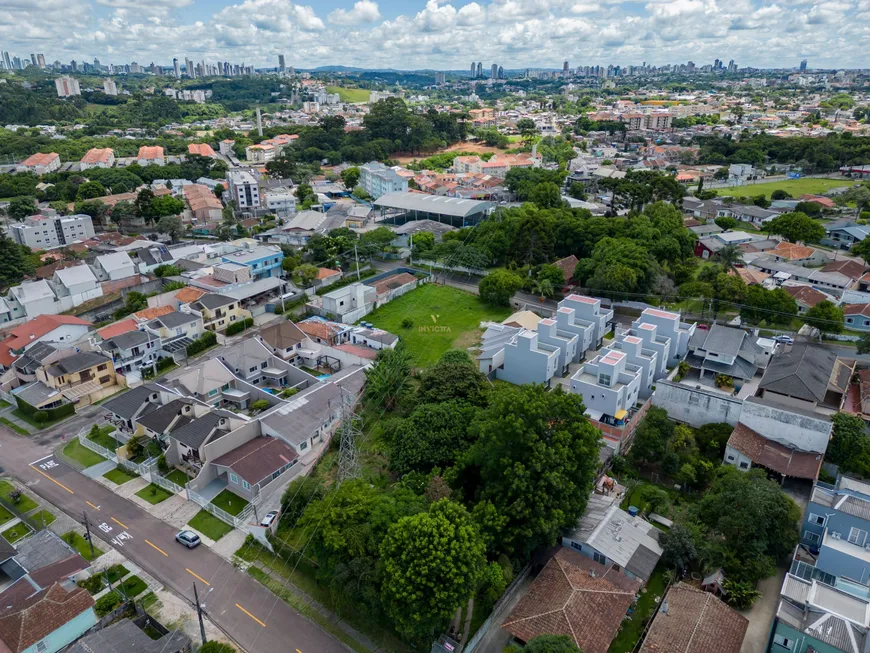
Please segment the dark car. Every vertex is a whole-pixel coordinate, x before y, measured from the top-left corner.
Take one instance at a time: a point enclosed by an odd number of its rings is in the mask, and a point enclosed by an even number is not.
[[[176,533],[175,539],[180,543],[190,549],[197,547],[201,544],[201,539],[196,533],[186,530]]]

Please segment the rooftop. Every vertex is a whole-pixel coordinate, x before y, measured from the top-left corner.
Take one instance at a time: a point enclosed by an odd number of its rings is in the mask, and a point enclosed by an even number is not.
[[[485,213],[495,207],[494,203],[467,199],[461,199],[442,196],[429,195],[418,193],[409,193],[396,192],[383,194],[373,203],[376,208],[395,209],[424,212],[455,217],[469,217]]]
[[[748,457],[756,464],[772,470],[784,476],[814,480],[818,477],[823,458],[822,454],[801,451],[790,448],[762,436],[742,423],[738,423],[729,438],[727,445]]]
[[[281,439],[269,437],[259,436],[212,461],[216,465],[228,467],[252,485],[259,483],[292,462],[297,458],[296,452]]]

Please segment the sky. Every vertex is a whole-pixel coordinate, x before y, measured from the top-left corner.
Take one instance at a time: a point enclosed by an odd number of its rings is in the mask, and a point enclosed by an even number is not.
[[[309,4],[278,0],[3,0],[0,15],[0,48],[23,58],[32,53],[45,53],[47,61],[91,61],[95,56],[103,63],[171,64],[172,58],[253,64],[258,67],[276,66],[278,54],[284,54],[287,65],[302,69],[331,64],[371,68],[466,70],[473,61],[482,61],[485,69],[495,62],[507,69],[560,68],[566,59],[571,66],[603,64],[675,64],[691,60],[700,65],[733,58],[740,67],[795,67],[806,58],[810,68],[870,68],[870,0],[779,0],[763,3],[756,0],[352,0],[322,0]]]

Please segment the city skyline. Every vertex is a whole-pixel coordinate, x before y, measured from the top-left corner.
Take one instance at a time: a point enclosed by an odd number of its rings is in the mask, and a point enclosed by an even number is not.
[[[173,57],[196,62],[237,61],[260,68],[277,67],[278,55],[285,54],[287,67],[312,68],[323,65],[342,65],[365,68],[468,70],[469,60],[498,61],[505,69],[560,68],[559,62],[567,58],[573,66],[602,64],[639,65],[642,61],[659,66],[693,61],[738,60],[741,66],[764,68],[797,67],[803,58],[819,68],[869,68],[863,49],[853,47],[870,33],[870,6],[862,0],[763,6],[754,0],[679,0],[642,2],[614,0],[599,4],[581,0],[494,0],[482,2],[331,0],[312,6],[281,0],[155,0],[141,5],[130,0],[21,0],[6,8],[10,21],[0,24],[0,47],[23,59],[43,51],[48,61],[93,60],[170,65]]]

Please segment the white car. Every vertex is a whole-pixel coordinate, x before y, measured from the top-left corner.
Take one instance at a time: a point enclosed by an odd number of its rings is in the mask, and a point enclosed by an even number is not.
[[[264,527],[271,527],[272,523],[277,519],[278,515],[278,511],[271,511],[265,515],[259,524]]]
[[[778,335],[773,339],[778,343],[783,344],[794,345],[794,340],[791,336],[785,335]]]

